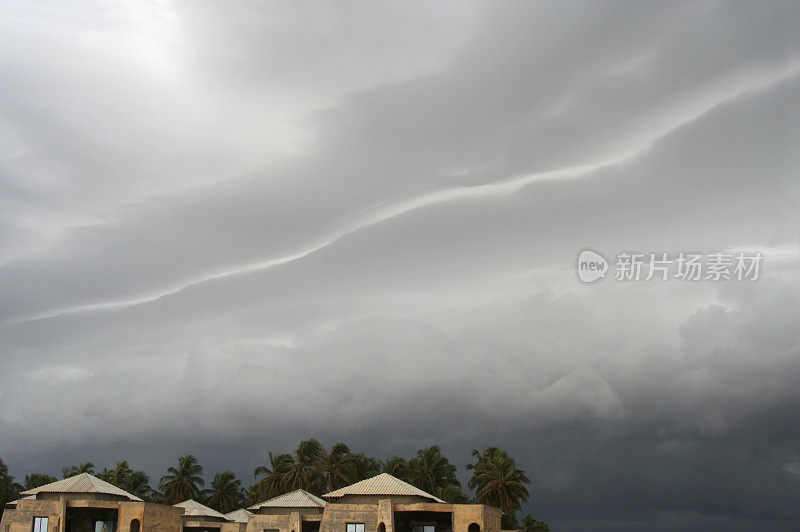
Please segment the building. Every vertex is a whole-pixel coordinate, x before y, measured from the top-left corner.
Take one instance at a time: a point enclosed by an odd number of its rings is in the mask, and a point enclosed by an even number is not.
[[[501,510],[489,506],[477,504],[451,504],[385,473],[323,495],[322,499],[300,490],[265,501],[249,508],[255,515],[250,518],[245,532],[500,532]]]
[[[243,508],[224,514],[230,520],[238,523],[246,525],[249,520],[250,516],[255,515],[246,509]]]
[[[262,532],[266,530],[273,532],[315,532],[319,530],[326,502],[322,499],[302,489],[299,489],[259,503],[247,509],[254,514],[249,520],[245,532]]]
[[[137,497],[91,475],[85,473],[24,492],[25,497],[8,504],[0,522],[0,532],[501,532],[499,509],[479,504],[450,504],[428,493],[385,473],[326,494],[321,498],[302,490],[297,490],[224,515],[193,500],[188,500],[173,506],[145,502]]]
[[[7,505],[0,522],[0,532],[181,532],[182,509],[143,501],[135,496],[86,472],[72,477],[23,492],[24,497]]]
[[[182,523],[182,532],[244,532],[242,524],[211,508],[191,499],[179,503],[174,506],[183,510]]]

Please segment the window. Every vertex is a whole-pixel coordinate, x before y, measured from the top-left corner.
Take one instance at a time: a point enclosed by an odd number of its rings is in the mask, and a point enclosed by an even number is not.
[[[114,521],[95,521],[95,527],[94,532],[114,532]]]
[[[363,532],[365,531],[365,527],[364,523],[348,523],[347,525],[346,532]]]
[[[434,525],[416,525],[412,526],[412,532],[435,532],[435,528]]]
[[[33,517],[33,532],[47,532],[48,524],[48,517]]]

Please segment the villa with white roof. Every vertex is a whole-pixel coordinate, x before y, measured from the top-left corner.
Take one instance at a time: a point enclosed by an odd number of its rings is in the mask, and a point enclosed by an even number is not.
[[[0,532],[500,532],[501,510],[483,504],[450,504],[386,473],[350,485],[318,497],[303,490],[297,490],[224,515],[191,499],[172,506],[145,502],[133,495],[86,473],[23,492],[25,497],[7,504],[0,525]]]
[[[181,532],[183,510],[176,507],[147,502],[88,473],[83,473],[72,477],[22,492],[23,498],[7,504],[0,522],[0,532]]]

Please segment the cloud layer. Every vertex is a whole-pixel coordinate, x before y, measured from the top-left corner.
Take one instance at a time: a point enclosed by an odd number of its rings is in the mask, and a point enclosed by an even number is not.
[[[495,443],[509,449],[534,480],[529,511],[563,530],[795,530],[800,522],[800,438],[800,335],[794,322],[800,310],[797,239],[800,56],[794,3],[570,3],[522,5],[379,3],[205,4],[170,2],[125,5],[10,2],[0,10],[0,318],[0,455],[18,476],[89,458],[100,464],[125,457],[157,477],[177,453],[195,452],[210,471],[229,467],[247,479],[266,449],[282,450],[309,436],[348,443],[376,455],[407,454],[436,441],[462,467],[472,449]],[[574,259],[587,246],[603,253],[747,250],[765,253],[762,278],[755,282],[577,282]]]

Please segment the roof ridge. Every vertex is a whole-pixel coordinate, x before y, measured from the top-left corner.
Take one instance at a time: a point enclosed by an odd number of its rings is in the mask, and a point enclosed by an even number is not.
[[[184,516],[192,517],[193,516],[202,516],[222,518],[226,520],[230,520],[226,515],[191,498],[176,504],[172,506],[188,509],[190,507],[194,507],[195,510],[202,513],[188,514],[184,511]]]
[[[385,472],[330,492],[323,495],[323,497],[333,498],[340,497],[347,495],[414,495],[432,499],[437,502],[446,502],[423,490],[388,473]]]
[[[319,497],[301,488],[264,500],[249,507],[248,510],[253,510],[268,507],[323,507],[328,503]],[[313,504],[303,504],[304,500]]]
[[[101,493],[122,496],[135,501],[142,501],[142,499],[114,485],[87,472],[83,472],[73,476],[21,492],[20,495],[35,495],[39,493]]]

